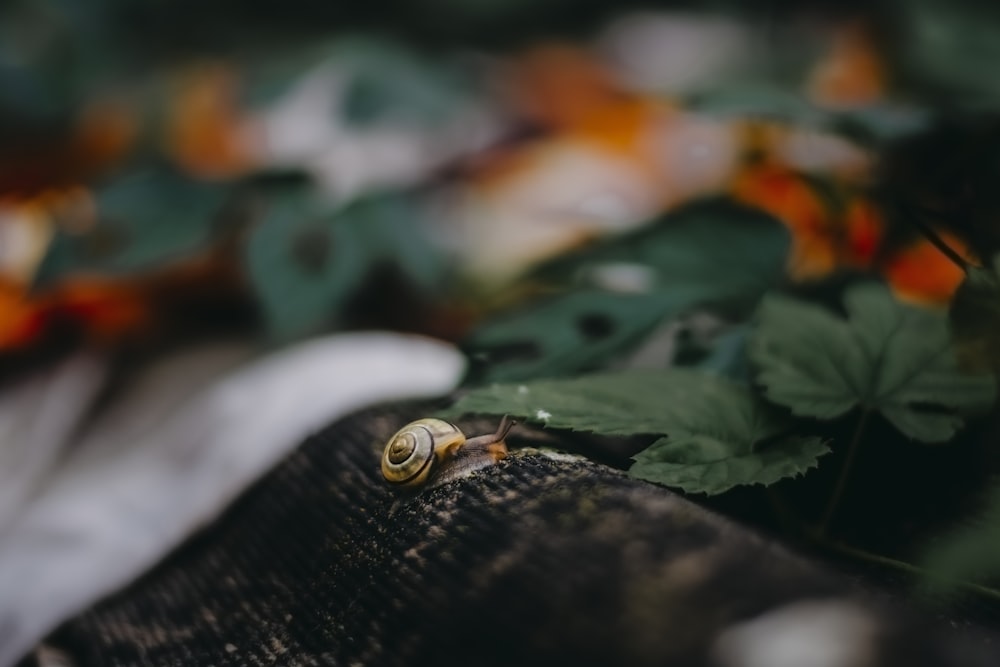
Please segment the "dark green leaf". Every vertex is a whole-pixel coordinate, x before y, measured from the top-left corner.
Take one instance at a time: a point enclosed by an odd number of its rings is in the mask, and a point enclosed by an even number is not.
[[[915,107],[883,106],[868,106],[841,110],[831,116],[829,123],[832,130],[864,145],[878,147],[888,142],[898,140],[926,129],[930,125],[932,116],[927,110]]]
[[[715,199],[687,205],[652,222],[633,233],[621,236],[599,246],[562,257],[539,270],[535,277],[544,282],[564,283],[569,280],[600,285],[603,267],[623,263],[644,267],[650,274],[651,290],[666,291],[685,297],[693,303],[712,303],[736,300],[754,303],[764,291],[783,280],[790,241],[787,228],[774,218],[758,210],[724,199]]]
[[[1000,256],[994,258],[991,266],[986,268],[973,268],[955,294],[950,311],[950,321],[960,361],[964,367],[1000,370]]]
[[[712,341],[710,349],[706,355],[697,362],[697,368],[739,381],[747,381],[750,377],[749,363],[747,357],[747,343],[750,329],[747,325],[743,324],[731,328],[720,334]]]
[[[818,465],[818,458],[830,451],[821,438],[813,436],[789,435],[761,444],[758,435],[735,431],[749,425],[743,420],[751,415],[735,415],[727,424],[714,434],[676,432],[672,437],[661,439],[635,457],[636,461],[628,472],[635,477],[681,489],[690,493],[720,494],[738,485],[770,485],[782,479],[799,476]]]
[[[471,100],[472,82],[450,63],[443,61],[434,62],[389,43],[364,40],[350,40],[339,49],[337,62],[345,68],[349,76],[342,108],[347,123],[361,126],[382,122],[417,122],[432,125],[437,125],[449,120]]]
[[[332,321],[347,299],[354,295],[369,271],[381,263],[393,265],[417,287],[428,290],[440,285],[447,268],[442,254],[434,249],[424,236],[419,202],[404,194],[390,193],[363,197],[339,208],[299,188],[272,198],[249,242],[247,260],[252,281],[264,307],[271,333],[280,338],[290,338],[314,331],[323,324]]]
[[[429,242],[426,231],[427,227],[421,201],[405,192],[386,192],[368,196],[355,200],[337,213],[337,218],[350,232],[364,248],[371,261],[390,263],[418,287],[427,290],[440,287],[449,270],[444,254]]]
[[[0,136],[6,136],[7,132],[16,135],[17,130],[6,125],[11,118],[27,122],[29,127],[44,128],[49,131],[61,126],[67,129],[80,105],[93,98],[95,93],[120,76],[125,68],[120,52],[116,51],[107,8],[102,3],[50,2],[25,2],[3,3],[0,7],[0,114],[6,121],[0,129]]]
[[[50,247],[37,279],[42,285],[67,274],[84,271],[95,271],[105,273],[127,273],[170,261],[198,250],[207,244],[213,236],[215,218],[229,194],[228,187],[189,180],[169,171],[145,171],[131,174],[114,182],[97,192],[98,222],[94,228],[84,233],[59,232]]]
[[[362,127],[383,123],[411,125],[438,126],[453,120],[457,114],[465,111],[478,94],[475,79],[452,58],[433,56],[411,49],[400,43],[368,36],[352,35],[321,43],[307,43],[298,48],[276,53],[253,64],[242,92],[242,100],[254,107],[268,107],[286,95],[305,95],[314,104],[328,104],[331,128],[345,124]],[[327,98],[310,97],[306,89],[295,89],[304,85],[315,90],[315,96],[327,91]]]
[[[970,105],[966,108],[978,108],[984,104],[993,109],[1000,98],[1000,91],[992,64],[1000,57],[1000,32],[997,21],[1000,17],[995,6],[979,6],[936,0],[917,0],[900,6],[905,9],[899,20],[905,39],[901,41],[900,61],[919,82],[948,90],[953,94],[948,103],[954,106]]]
[[[682,296],[674,297],[667,293],[639,294],[623,294],[593,290],[586,290],[562,295],[492,321],[472,334],[463,344],[475,364],[486,370],[483,374],[489,381],[508,381],[558,375],[585,369],[593,369],[636,342],[664,318],[677,313],[690,302]]]
[[[719,493],[739,484],[770,484],[783,477],[800,474],[816,464],[816,459],[829,450],[818,438],[785,435],[790,424],[743,385],[705,373],[680,368],[663,371],[629,371],[483,387],[463,396],[446,414],[453,416],[466,413],[507,414],[547,426],[610,435],[666,435],[638,456],[630,472],[637,477],[694,492]]]
[[[895,299],[883,284],[866,284],[850,287],[845,296],[846,320],[818,305],[779,295],[767,296],[758,311],[758,327],[750,341],[749,355],[770,400],[790,408],[795,414],[824,419],[839,417],[856,407],[878,411],[906,436],[925,442],[942,442],[951,438],[964,421],[964,415],[983,411],[991,405],[996,390],[994,377],[986,374],[967,374],[960,371],[949,334],[946,316],[938,311],[903,304]]]
[[[250,277],[264,309],[270,332],[279,339],[287,339],[314,331],[321,325],[330,321],[337,310],[361,283],[367,262],[363,249],[349,229],[338,223],[336,212],[326,204],[300,192],[291,192],[271,199],[247,246],[247,263]]]
[[[940,592],[960,581],[977,580],[981,581],[1000,576],[1000,486],[995,486],[988,498],[983,513],[974,521],[953,531],[937,543],[926,550],[923,557],[923,566],[931,576],[927,584],[929,589]]]
[[[719,414],[726,411],[738,384],[701,371],[674,368],[663,370],[630,370],[596,373],[572,378],[535,380],[523,383],[495,384],[471,390],[460,398],[447,412],[453,416],[468,413],[495,415],[510,414],[538,424],[577,431],[589,431],[607,435],[665,434],[667,429],[714,421]]]
[[[740,308],[751,307],[765,290],[783,279],[790,238],[785,227],[768,215],[724,200],[697,203],[666,216],[634,234],[625,235],[596,248],[562,257],[538,271],[534,279],[564,288],[583,281],[583,290],[566,293],[487,323],[463,343],[471,358],[480,364],[480,379],[501,381],[568,374],[594,368],[635,344],[660,322],[695,307],[715,305]],[[639,294],[608,291],[608,269],[626,266],[641,272],[649,279]]]
[[[710,115],[741,118],[752,117],[771,118],[795,122],[816,124],[828,118],[826,112],[811,104],[802,94],[792,90],[771,85],[760,84],[753,86],[732,83],[718,89],[702,92],[690,100],[691,107],[695,110]]]

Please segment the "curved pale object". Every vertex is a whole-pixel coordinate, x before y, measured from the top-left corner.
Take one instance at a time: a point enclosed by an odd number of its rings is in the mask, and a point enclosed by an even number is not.
[[[0,392],[0,542],[7,527],[39,491],[39,487],[73,438],[74,432],[103,387],[106,374],[106,360],[93,354],[80,354],[25,378]]]
[[[236,496],[311,432],[364,406],[385,401],[441,395],[453,389],[464,372],[464,357],[453,347],[430,339],[387,333],[351,333],[307,342],[240,368],[212,383],[197,382],[199,389],[176,393],[168,401],[152,394],[162,391],[162,382],[143,382],[74,445],[74,454],[52,474],[39,496],[0,534],[0,667],[11,665],[61,621],[135,578],[200,526],[212,520]],[[184,366],[175,361],[159,369],[162,374]]]

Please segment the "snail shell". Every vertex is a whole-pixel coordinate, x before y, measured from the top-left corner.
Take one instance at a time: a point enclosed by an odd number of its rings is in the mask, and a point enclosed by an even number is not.
[[[425,482],[435,467],[455,453],[466,441],[465,435],[455,425],[439,419],[427,418],[411,422],[395,433],[388,442],[384,450],[381,462],[383,476],[389,483],[406,486],[416,486]]]
[[[415,487],[424,484],[442,463],[453,457],[463,446],[488,463],[498,461],[507,455],[505,437],[516,422],[504,416],[496,433],[467,439],[458,427],[446,421],[434,418],[421,419],[407,424],[390,438],[384,449],[381,461],[382,474],[386,481],[393,485]]]

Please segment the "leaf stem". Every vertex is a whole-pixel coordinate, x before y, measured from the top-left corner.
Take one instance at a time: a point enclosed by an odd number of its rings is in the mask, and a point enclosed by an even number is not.
[[[921,219],[921,214],[911,208],[907,212],[911,222],[923,236],[943,254],[966,274],[970,271],[970,264],[955,250],[946,243],[934,229]]]
[[[817,543],[833,552],[858,560],[890,568],[923,578],[924,580],[935,579],[965,592],[987,597],[996,600],[1000,600],[1000,590],[962,580],[942,577],[910,563],[853,547],[840,542],[832,541],[819,537]]]
[[[819,536],[825,536],[840,504],[855,460],[862,434],[866,427],[870,411],[869,409],[862,409],[850,443],[848,447],[847,455],[831,495],[825,508],[819,528]]]

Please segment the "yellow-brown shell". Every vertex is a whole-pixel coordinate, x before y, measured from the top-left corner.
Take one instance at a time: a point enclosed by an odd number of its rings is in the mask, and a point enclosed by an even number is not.
[[[465,436],[454,424],[438,419],[426,418],[409,423],[393,435],[386,444],[381,461],[382,474],[387,481],[393,484],[408,486],[416,486],[425,482],[438,464],[446,458],[454,454],[465,442]]]

